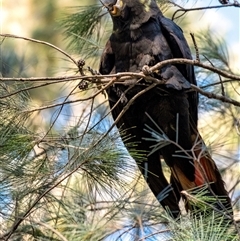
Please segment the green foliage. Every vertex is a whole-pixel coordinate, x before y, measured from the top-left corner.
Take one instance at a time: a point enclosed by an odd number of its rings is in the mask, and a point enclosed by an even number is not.
[[[205,62],[212,63],[215,67],[219,67],[223,70],[229,71],[230,70],[229,61],[229,55],[227,45],[223,38],[220,37],[215,34],[209,29],[207,29],[207,30],[196,35],[197,44],[200,52],[200,56],[202,57],[202,61]]]
[[[185,217],[181,219],[177,226],[176,223],[172,224],[171,230],[173,230],[173,240],[176,241],[184,240],[189,241],[203,240],[206,241],[219,241],[217,240],[225,241],[229,240],[235,241],[233,240],[238,240],[238,236],[234,231],[230,231],[223,217],[217,213],[213,212],[207,212],[206,216],[202,213],[198,215],[196,214],[190,218],[189,217]]]
[[[1,114],[0,117],[0,147],[0,159],[2,164],[9,165],[9,162],[12,163],[16,174],[21,172],[21,165],[20,160],[25,159],[29,154],[34,144],[34,137],[30,131],[24,126],[28,116],[24,111],[28,98],[25,92],[21,92],[13,98],[11,95],[7,97],[10,92],[10,89],[7,85],[1,84],[0,89],[1,96],[7,96],[0,100],[0,110]]]
[[[46,118],[50,123],[47,131],[40,120],[36,122],[39,129],[33,127],[33,112],[40,116],[40,111],[28,108],[32,100],[27,92],[20,90],[33,85],[21,83],[17,85],[7,83],[0,85],[0,217],[0,239],[6,237],[13,230],[8,240],[39,240],[43,241],[76,240],[147,240],[200,241],[237,240],[236,226],[226,226],[226,217],[220,213],[213,211],[211,207],[216,200],[205,196],[205,189],[192,193],[192,200],[197,208],[189,215],[184,216],[176,222],[169,217],[146,187],[145,181],[140,177],[135,165],[120,140],[118,132],[112,131],[106,134],[109,127],[102,129],[98,125],[94,125],[101,108],[94,110],[89,106],[82,108],[81,101],[77,101],[77,111],[73,113],[70,104],[66,108],[70,111],[63,115],[61,107],[58,115],[52,116],[56,108],[50,109]],[[62,23],[70,47],[83,58],[93,62],[98,62],[101,50],[111,29],[108,12],[99,3],[94,5],[74,8],[74,13],[64,17]],[[212,33],[208,32],[198,37],[201,59],[223,69],[230,71],[229,62],[226,45],[220,38],[212,37]],[[207,85],[206,89],[219,93],[221,89],[218,79],[212,89],[213,80],[216,81],[216,75],[208,72],[198,70],[198,79],[203,79],[202,85]],[[55,1],[51,4],[43,3],[47,16],[42,29],[51,26],[47,31],[47,39],[51,36],[53,17],[51,13],[55,8]],[[160,129],[160,134],[146,126],[146,131],[153,133],[152,140],[156,149],[168,144],[167,138]],[[221,112],[224,120],[230,122],[237,116],[230,107],[221,105],[214,114]],[[6,76],[12,76],[11,67],[18,65],[9,57],[4,55],[4,64],[1,72]],[[130,155],[139,161],[144,157],[145,153],[137,153],[134,149],[135,143],[131,143],[131,137],[125,136],[129,141]],[[67,119],[67,115],[74,115],[75,120],[74,124],[64,121],[63,127],[56,126],[55,120],[63,120]],[[51,103],[55,103],[50,93],[37,88],[36,92],[43,100],[47,96],[51,99]],[[169,0],[158,0],[159,5],[165,10],[169,8]],[[41,31],[34,31],[33,36],[42,37]],[[79,98],[79,91],[68,96]],[[61,88],[54,86],[58,94],[63,92]],[[167,194],[169,186],[162,194],[163,199]],[[100,113],[101,124],[105,120],[102,113]],[[218,121],[214,121],[215,128],[219,127]],[[229,118],[225,119],[225,113],[229,114]],[[92,113],[84,115],[85,110]],[[22,64],[19,69],[23,69]]]
[[[106,33],[106,29],[108,24],[106,20],[109,18],[106,9],[104,12],[102,5],[96,4],[91,6],[74,8],[75,13],[69,14],[62,19],[61,23],[65,31],[65,35],[69,42],[69,47],[73,49],[77,53],[81,54],[82,58],[86,59],[91,58],[99,54],[99,49],[102,48],[104,39],[103,35]]]
[[[90,192],[97,191],[100,196],[103,191],[106,193],[112,192],[109,188],[111,189],[116,186],[120,186],[123,188],[126,184],[126,178],[128,175],[130,179],[133,172],[134,167],[129,160],[130,160],[126,150],[124,150],[119,138],[119,136],[115,133],[104,136],[104,134],[94,130],[90,132],[84,133],[82,140],[79,143],[79,137],[69,143],[72,147],[68,148],[69,164],[69,171],[80,168],[80,172],[85,182],[85,184]],[[80,133],[75,133],[78,135]]]

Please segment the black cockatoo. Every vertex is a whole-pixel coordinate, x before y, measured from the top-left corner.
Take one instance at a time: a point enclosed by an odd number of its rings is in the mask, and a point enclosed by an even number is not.
[[[170,209],[175,218],[179,213],[178,203],[181,196],[181,191],[191,189],[208,183],[211,194],[218,196],[223,196],[222,205],[217,206],[221,209],[232,207],[221,176],[216,165],[207,151],[197,130],[198,94],[191,90],[191,84],[197,85],[192,65],[174,65],[170,64],[151,75],[160,80],[164,80],[165,84],[156,86],[137,97],[117,122],[117,127],[122,129],[130,137],[130,141],[136,143],[136,149],[146,154],[146,159],[137,161],[138,165],[154,195],[159,199],[161,193],[169,184],[163,173],[161,162],[161,156],[165,161],[171,171],[170,183],[172,188],[165,199],[159,201],[166,208]],[[152,66],[161,61],[173,58],[184,58],[191,59],[191,52],[180,27],[169,19],[165,18],[154,0],[101,0],[102,4],[106,7],[111,15],[113,23],[113,31],[101,56],[100,73],[105,75],[123,72],[140,72],[146,66]],[[113,118],[116,119],[132,98],[150,84],[143,79],[132,85],[114,84],[107,89],[108,96]],[[151,131],[146,131],[146,125],[156,131],[161,130],[170,142],[153,152],[152,150],[153,143],[147,139],[152,137]]]

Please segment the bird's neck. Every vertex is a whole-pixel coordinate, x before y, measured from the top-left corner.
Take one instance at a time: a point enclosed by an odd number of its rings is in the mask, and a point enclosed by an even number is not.
[[[113,20],[113,32],[117,34],[119,34],[123,32],[129,32],[130,28],[130,21],[131,23],[130,19],[126,20],[125,20],[121,17],[115,17]]]

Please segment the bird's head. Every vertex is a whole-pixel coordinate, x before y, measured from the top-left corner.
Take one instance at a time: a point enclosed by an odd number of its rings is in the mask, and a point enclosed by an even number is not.
[[[131,22],[132,28],[133,29],[135,29],[142,25],[143,23],[148,21],[150,17],[159,14],[160,11],[155,1],[156,0],[100,0],[102,3],[108,10],[112,17],[113,21],[113,22],[118,20]]]

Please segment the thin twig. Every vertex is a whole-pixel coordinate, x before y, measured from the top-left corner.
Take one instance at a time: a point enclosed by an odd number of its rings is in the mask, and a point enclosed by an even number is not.
[[[221,79],[221,75],[218,75],[219,77],[221,88],[223,97],[224,95],[225,97],[225,92],[222,77]],[[211,65],[211,66],[215,67],[211,60],[206,56],[204,55],[203,55],[205,59],[206,57],[206,59]]]
[[[13,38],[25,40],[36,43],[42,44],[52,48],[58,51],[67,57],[77,66],[78,66],[78,65],[77,61],[73,58],[67,53],[58,47],[52,44],[51,44],[48,42],[43,41],[31,38],[19,36],[11,34],[0,34],[1,37],[8,38]]]
[[[214,99],[219,100],[223,102],[232,104],[232,105],[240,107],[240,102],[230,98],[226,96],[220,95],[210,92],[204,91],[200,88],[194,85],[191,85],[192,89],[205,96],[209,98],[210,99]]]
[[[172,20],[175,20],[183,16],[188,12],[195,11],[205,10],[218,8],[231,7],[240,7],[240,4],[237,2],[233,2],[235,3],[222,5],[210,6],[205,7],[189,8],[190,9],[185,8],[181,8],[175,11],[172,17]],[[182,12],[179,16],[175,17],[175,16],[178,12]]]
[[[196,56],[196,60],[199,61],[200,61],[199,52],[198,45],[197,47],[197,42],[196,41],[193,33],[190,33],[190,35],[192,39],[194,45]]]

